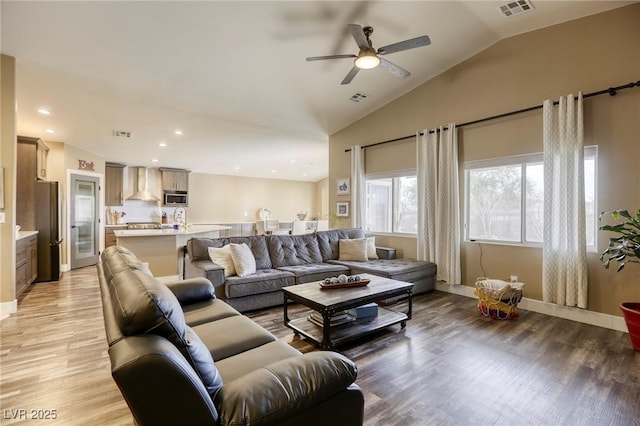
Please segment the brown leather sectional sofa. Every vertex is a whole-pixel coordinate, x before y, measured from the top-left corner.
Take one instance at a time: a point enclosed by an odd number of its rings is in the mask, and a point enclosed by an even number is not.
[[[207,279],[197,278],[166,284],[161,283],[145,271],[144,264],[128,249],[112,245],[104,251],[97,265],[112,374],[137,423],[143,425],[362,425],[364,400],[362,390],[354,383],[357,373],[355,363],[335,352],[315,352],[303,354],[286,344],[215,296],[214,288]]]

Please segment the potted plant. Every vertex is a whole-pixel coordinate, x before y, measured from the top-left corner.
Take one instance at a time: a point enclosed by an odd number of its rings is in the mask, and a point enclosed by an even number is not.
[[[603,263],[604,267],[608,269],[612,261],[618,264],[616,272],[621,271],[629,263],[640,263],[640,209],[634,218],[627,210],[615,210],[608,212],[602,212],[599,217],[600,221],[605,214],[610,214],[619,223],[612,225],[602,225],[599,230],[612,232],[615,236],[610,238],[608,248],[601,253],[600,259]],[[622,310],[634,350],[640,351],[640,302],[625,302],[620,305],[620,309]]]

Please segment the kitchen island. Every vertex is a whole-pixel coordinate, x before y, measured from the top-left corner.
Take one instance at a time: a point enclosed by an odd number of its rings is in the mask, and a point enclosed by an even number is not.
[[[117,244],[133,251],[139,259],[149,264],[149,268],[155,277],[167,279],[181,279],[183,275],[183,265],[184,247],[190,238],[218,238],[221,231],[229,230],[229,226],[211,225],[189,225],[178,229],[143,229],[115,230],[114,234],[117,240]]]

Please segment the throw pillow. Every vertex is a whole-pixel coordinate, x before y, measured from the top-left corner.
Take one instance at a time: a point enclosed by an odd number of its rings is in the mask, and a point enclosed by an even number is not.
[[[375,236],[371,236],[373,237],[368,237],[366,238],[367,244],[367,258],[370,259],[378,259],[375,243]]]
[[[250,248],[245,243],[239,244],[230,243],[229,245],[231,249],[231,257],[238,276],[242,277],[256,273],[256,263],[255,258]]]
[[[348,261],[346,260],[357,261],[368,261],[367,252],[367,240],[364,238],[360,239],[339,239],[339,260]]]
[[[224,272],[225,276],[231,276],[236,275],[236,270],[231,255],[231,248],[229,244],[220,248],[210,247],[208,249],[209,256],[214,263],[224,268]]]

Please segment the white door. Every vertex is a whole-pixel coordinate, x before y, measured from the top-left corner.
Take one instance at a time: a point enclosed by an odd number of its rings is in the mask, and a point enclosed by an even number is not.
[[[98,260],[99,250],[99,178],[95,177],[71,174],[70,215],[70,245],[71,249],[70,268],[73,269],[96,264]]]

